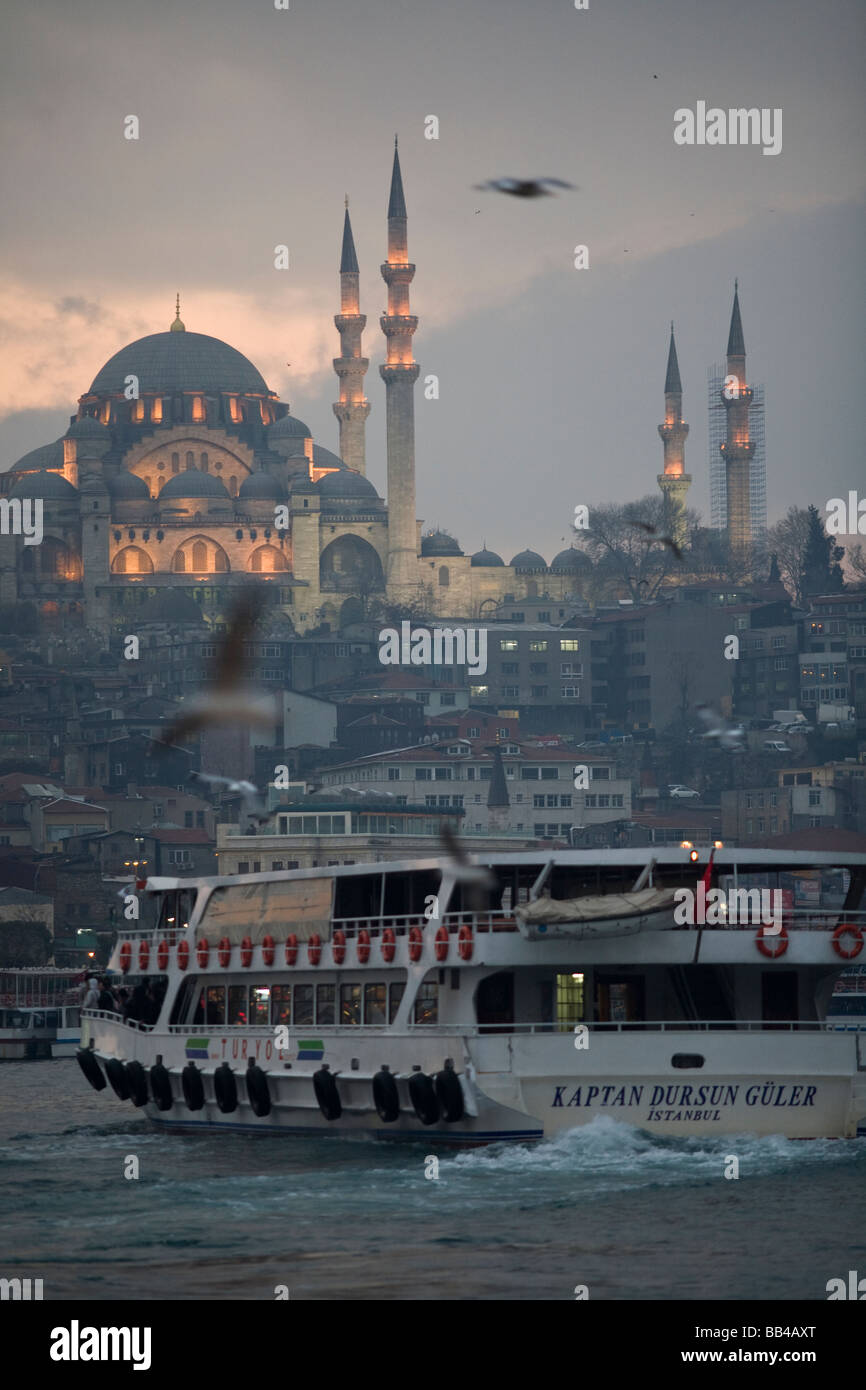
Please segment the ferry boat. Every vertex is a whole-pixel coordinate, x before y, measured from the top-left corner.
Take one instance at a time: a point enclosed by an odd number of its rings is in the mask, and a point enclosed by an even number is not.
[[[0,972],[0,1060],[16,1060],[75,1055],[80,1045],[80,1030],[78,998],[74,984],[81,976],[81,970],[46,968],[7,969]]]
[[[659,1135],[778,1134],[794,1138],[866,1135],[866,1035],[826,1016],[835,981],[863,949],[866,855],[755,850],[715,849],[706,863],[693,848],[542,851],[416,860],[195,879],[151,878],[155,926],[119,936],[110,964],[131,985],[145,982],[161,1004],[153,1022],[84,1010],[79,1064],[91,1084],[131,1103],[162,1127],[368,1135],[464,1144],[541,1139],[606,1116]],[[675,901],[689,897],[738,904],[742,911],[691,912],[698,924],[683,923]],[[776,893],[785,910],[778,923],[755,925],[763,890]]]

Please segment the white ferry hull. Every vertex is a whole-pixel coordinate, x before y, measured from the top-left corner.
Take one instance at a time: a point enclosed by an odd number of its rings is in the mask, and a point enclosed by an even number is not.
[[[668,1031],[642,1033],[638,1059],[634,1036],[624,1033],[595,1034],[587,1051],[576,1050],[572,1034],[499,1034],[486,1036],[438,1033],[428,1038],[416,1033],[327,1038],[322,1057],[299,1060],[296,1045],[280,1053],[269,1030],[240,1036],[223,1031],[206,1036],[142,1034],[121,1025],[85,1020],[84,1039],[92,1028],[98,1059],[139,1060],[147,1070],[159,1054],[171,1075],[173,1104],[161,1112],[151,1100],[141,1111],[160,1127],[184,1129],[218,1128],[293,1133],[324,1133],[470,1145],[500,1140],[523,1141],[552,1137],[603,1115],[658,1135],[677,1137],[749,1133],[794,1138],[849,1138],[866,1133],[866,1033],[834,1032]],[[463,1088],[464,1114],[458,1122],[423,1125],[415,1114],[407,1090],[413,1066],[433,1076],[450,1057]],[[372,1078],[384,1061],[397,1079],[401,1114],[391,1123],[380,1120],[372,1102]],[[342,1106],[340,1119],[329,1121],[320,1113],[312,1078],[325,1062],[335,1077]],[[256,1117],[247,1098],[243,1075],[251,1059],[266,1073],[272,1105],[269,1115]],[[238,1108],[224,1115],[215,1101],[213,1073],[224,1061],[236,1073]],[[181,1074],[192,1059],[203,1076],[205,1102],[194,1112],[184,1103]],[[704,1066],[674,1068],[673,1056],[701,1055]],[[759,1071],[753,1067],[757,1052],[764,1063]]]

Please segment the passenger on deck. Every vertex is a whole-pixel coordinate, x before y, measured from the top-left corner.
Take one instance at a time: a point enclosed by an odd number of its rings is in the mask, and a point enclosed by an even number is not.
[[[88,982],[88,988],[83,1001],[83,1007],[89,1009],[95,1009],[99,1007],[99,1001],[100,993],[97,981],[95,977],[91,977]]]
[[[117,1004],[109,986],[108,981],[103,978],[101,991],[98,997],[97,1008],[104,1011],[111,1012],[118,1012]]]

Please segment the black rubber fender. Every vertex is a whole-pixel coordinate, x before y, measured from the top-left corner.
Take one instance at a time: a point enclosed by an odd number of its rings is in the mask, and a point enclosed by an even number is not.
[[[335,1078],[326,1065],[313,1074],[313,1083],[316,1099],[322,1114],[326,1120],[331,1121],[338,1120],[342,1114],[342,1106]]]
[[[435,1124],[439,1120],[440,1109],[433,1081],[430,1076],[418,1070],[412,1073],[409,1080],[409,1095],[417,1118],[425,1125]]]
[[[183,1070],[181,1079],[184,1098],[187,1108],[192,1111],[203,1109],[205,1101],[203,1080],[201,1073],[191,1061]]]
[[[105,1069],[108,1080],[117,1097],[122,1100],[128,1099],[130,1094],[124,1063],[119,1058],[109,1058],[105,1064]]]
[[[127,1084],[130,1096],[135,1107],[140,1108],[147,1104],[148,1098],[147,1076],[144,1068],[139,1061],[134,1060],[127,1063],[125,1068]]]
[[[374,1105],[380,1119],[385,1123],[395,1122],[400,1116],[400,1106],[398,1090],[395,1078],[387,1068],[383,1067],[373,1078],[372,1084]]]
[[[250,1058],[248,1068],[245,1076],[248,1099],[254,1114],[258,1117],[268,1116],[272,1107],[268,1081],[266,1073]]]
[[[83,1073],[93,1088],[98,1091],[105,1089],[107,1083],[97,1058],[92,1049],[81,1048],[76,1053],[76,1058]]]
[[[238,1101],[237,1085],[234,1073],[226,1062],[214,1071],[214,1094],[219,1110],[223,1113],[232,1113],[237,1109]]]
[[[440,1107],[442,1119],[448,1123],[455,1123],[463,1119],[465,1111],[464,1097],[461,1083],[453,1068],[447,1067],[436,1074],[434,1086],[436,1097]]]
[[[173,1104],[173,1097],[170,1074],[160,1060],[150,1068],[149,1078],[151,1094],[157,1106],[160,1111],[167,1111],[171,1109]]]

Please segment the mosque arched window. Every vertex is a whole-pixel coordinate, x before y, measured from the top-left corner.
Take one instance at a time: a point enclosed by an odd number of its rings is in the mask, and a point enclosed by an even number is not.
[[[261,545],[250,556],[248,567],[252,572],[261,573],[271,573],[288,570],[288,566],[285,555],[276,547],[269,545]]]
[[[214,568],[215,572],[226,572],[228,567],[226,554],[221,547],[216,547],[214,557]]]
[[[193,451],[187,451],[185,457],[185,467],[187,471],[195,468],[194,454]]]
[[[152,400],[151,407],[150,418],[153,423],[161,423],[163,416],[162,398],[157,397]]]
[[[200,455],[200,466],[203,472],[209,472],[209,457],[207,452],[203,451]]]
[[[192,566],[194,570],[202,570],[207,569],[208,565],[207,554],[207,547],[204,542],[198,541],[193,544],[192,551]]]
[[[180,467],[179,453],[173,451],[171,458],[172,473],[175,474],[179,473]]]
[[[175,572],[182,573],[186,572],[186,558],[183,549],[179,548],[175,553],[172,563],[172,568]]]
[[[194,396],[192,403],[192,420],[199,423],[205,421],[205,408],[202,396]]]
[[[112,573],[119,574],[148,574],[153,573],[153,563],[145,551],[136,546],[127,546],[116,554],[111,566]]]
[[[131,417],[134,422],[139,422],[143,421],[145,416],[144,401],[139,398],[132,403]]]
[[[439,570],[439,587],[448,587],[450,584],[450,573],[448,567],[442,565]]]

